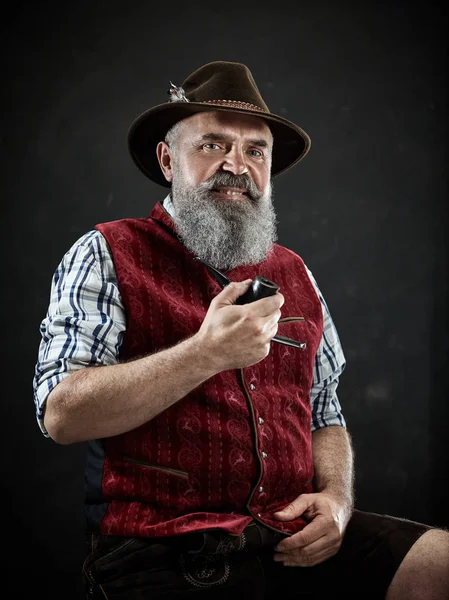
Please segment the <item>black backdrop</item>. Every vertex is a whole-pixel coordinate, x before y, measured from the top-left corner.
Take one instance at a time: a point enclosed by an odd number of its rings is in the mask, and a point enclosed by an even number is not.
[[[83,444],[59,446],[41,436],[34,418],[32,380],[39,340],[39,325],[46,311],[52,274],[66,249],[97,222],[132,216],[146,216],[165,191],[143,177],[128,157],[125,134],[132,119],[149,106],[165,101],[169,81],[179,84],[194,68],[213,60],[235,60],[248,64],[271,110],[300,124],[312,136],[312,150],[303,163],[274,180],[280,242],[298,252],[314,273],[332,311],[348,361],[338,392],[355,446],[357,507],[449,527],[448,448],[447,126],[446,117],[447,19],[438,3],[378,2],[215,3],[187,2],[123,2],[15,3],[2,26],[2,267],[2,312],[2,459],[3,546],[7,549],[7,580],[19,599],[28,587],[47,592],[47,598],[80,598],[79,570],[82,560]]]

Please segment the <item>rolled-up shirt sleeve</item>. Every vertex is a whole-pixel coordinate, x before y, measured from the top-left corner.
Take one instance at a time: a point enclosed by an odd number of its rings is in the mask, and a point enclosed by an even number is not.
[[[338,425],[346,428],[346,422],[338,399],[337,390],[339,378],[346,366],[346,361],[338,334],[334,323],[327,305],[312,273],[307,269],[310,278],[315,287],[322,306],[323,316],[323,333],[319,347],[315,357],[313,380],[310,395],[312,414],[311,427],[312,431],[332,425]]]
[[[76,370],[95,365],[112,365],[118,361],[119,351],[126,325],[126,318],[117,284],[115,271],[109,247],[104,237],[97,231],[90,231],[76,241],[62,259],[55,272],[52,280],[49,306],[45,317],[40,324],[41,337],[33,382],[33,389],[37,422],[43,434],[49,438],[43,422],[47,397],[57,384]]]

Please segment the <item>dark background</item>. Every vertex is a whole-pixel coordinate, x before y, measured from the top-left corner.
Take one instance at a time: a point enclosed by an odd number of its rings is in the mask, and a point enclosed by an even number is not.
[[[165,101],[170,80],[179,85],[192,70],[211,60],[234,60],[248,64],[270,109],[302,126],[312,137],[312,150],[303,162],[274,180],[280,242],[299,253],[317,278],[337,326],[348,362],[338,392],[355,446],[357,507],[448,527],[448,310],[447,261],[448,199],[446,86],[447,52],[447,17],[437,2],[398,2],[194,3],[188,1],[156,3],[139,1],[14,4],[2,25],[2,268],[2,329],[6,335],[2,345],[2,488],[3,546],[8,558],[2,577],[18,599],[29,588],[63,600],[81,598],[79,573],[83,557],[83,444],[59,446],[41,435],[34,417],[32,381],[40,338],[39,325],[48,305],[51,276],[65,252],[77,238],[101,221],[146,215],[166,191],[141,175],[128,156],[126,137],[130,122],[148,107]]]

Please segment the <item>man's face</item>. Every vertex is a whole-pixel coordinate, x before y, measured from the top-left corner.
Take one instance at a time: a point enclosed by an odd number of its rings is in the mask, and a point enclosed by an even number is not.
[[[265,259],[276,237],[275,216],[271,200],[271,183],[270,179],[272,144],[272,136],[269,128],[261,118],[233,113],[216,111],[197,114],[182,121],[179,125],[178,135],[173,148],[163,142],[158,145],[158,155],[161,167],[167,180],[172,182],[172,199],[175,209],[174,220],[178,234],[187,248],[199,258],[219,268],[226,270],[245,264],[256,264]]]
[[[185,183],[190,186],[197,186],[207,180],[220,170],[237,175],[247,174],[262,194],[266,192],[270,181],[272,142],[272,137],[269,127],[261,118],[236,113],[215,111],[199,113],[184,120],[181,125],[181,133],[178,145],[179,159],[176,166]],[[225,195],[226,189],[216,193],[220,197],[230,197]],[[231,199],[241,199],[242,195],[232,194]]]

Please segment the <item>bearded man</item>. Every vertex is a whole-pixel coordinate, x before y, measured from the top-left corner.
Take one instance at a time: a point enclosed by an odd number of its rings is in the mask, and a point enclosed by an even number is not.
[[[329,597],[329,593],[357,598],[423,599],[449,598],[449,535],[438,528],[390,516],[362,512],[353,507],[353,450],[335,388],[346,363],[334,324],[316,281],[299,256],[276,243],[276,217],[272,201],[272,179],[301,160],[310,148],[310,138],[300,127],[269,111],[248,68],[240,63],[213,62],[196,69],[179,88],[171,83],[170,101],[147,110],[132,123],[129,133],[129,152],[145,176],[171,190],[165,199],[155,205],[149,218],[125,219],[97,225],[69,249],[54,275],[50,306],[41,326],[42,337],[34,382],[37,418],[44,435],[63,445],[87,440],[86,503],[88,554],[83,569],[87,598],[147,599],[191,597],[268,599],[280,594],[287,598]],[[247,298],[257,278],[275,294]]]

